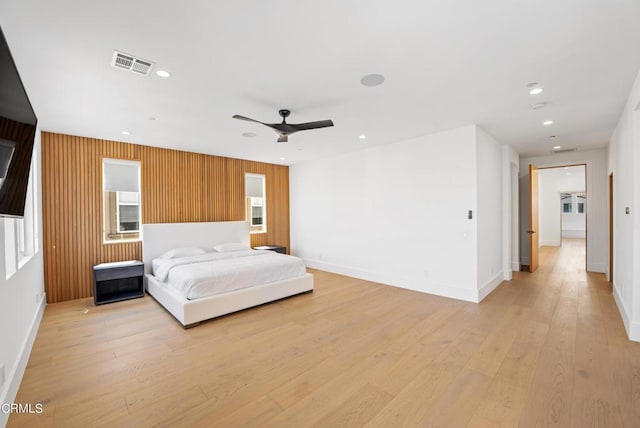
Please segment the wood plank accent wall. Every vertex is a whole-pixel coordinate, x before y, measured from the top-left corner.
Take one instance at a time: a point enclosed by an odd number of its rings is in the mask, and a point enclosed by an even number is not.
[[[102,158],[137,160],[141,162],[141,206],[143,223],[195,222],[245,220],[245,198],[244,173],[257,173],[266,175],[267,234],[251,234],[251,246],[271,244],[289,246],[289,167],[283,166],[97,139],[42,132],[43,244],[45,288],[48,303],[91,297],[93,280],[92,266],[99,263],[143,258],[141,242],[104,244],[102,237],[103,229]]]

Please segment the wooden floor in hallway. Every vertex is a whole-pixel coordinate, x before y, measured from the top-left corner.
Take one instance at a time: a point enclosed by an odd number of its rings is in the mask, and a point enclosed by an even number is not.
[[[237,427],[254,426],[287,427],[499,426],[506,427],[638,427],[640,423],[640,343],[629,342],[605,276],[584,271],[584,244],[579,240],[564,240],[562,248],[542,247],[539,268],[534,274],[515,273],[512,281],[504,282],[480,304],[467,303],[314,270],[317,291],[209,321],[186,331],[150,297],[95,307],[89,299],[47,306],[16,402],[43,404],[43,414],[13,414],[7,426],[116,427]]]

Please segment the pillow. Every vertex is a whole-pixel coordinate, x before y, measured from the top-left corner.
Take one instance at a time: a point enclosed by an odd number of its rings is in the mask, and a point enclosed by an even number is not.
[[[220,244],[213,247],[214,250],[218,252],[230,252],[248,250],[251,248],[246,245],[238,243],[223,243],[225,244]]]
[[[201,248],[195,247],[182,247],[180,248],[176,248],[168,251],[159,257],[161,259],[167,259],[185,257],[192,256],[201,255],[207,252]]]

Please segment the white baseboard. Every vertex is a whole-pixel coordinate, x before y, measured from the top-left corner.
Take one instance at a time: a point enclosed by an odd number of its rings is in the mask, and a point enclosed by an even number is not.
[[[630,340],[640,342],[640,322],[633,322],[625,304],[622,299],[614,282],[613,287],[613,293],[614,299],[617,305],[621,315],[625,329]]]
[[[478,302],[482,301],[486,297],[503,281],[504,273],[500,272],[491,278],[487,281],[479,288],[478,293]]]
[[[35,313],[19,354],[18,360],[13,369],[9,374],[7,378],[8,387],[5,392],[0,398],[0,403],[10,403],[14,402],[28,362],[31,350],[33,346],[44,311],[46,304],[46,294],[43,293],[37,309]],[[0,426],[6,426],[10,413],[5,413],[0,411]]]
[[[633,323],[632,321],[630,328],[629,339],[636,342],[640,342],[640,322],[636,321],[634,321]]]
[[[322,261],[304,258],[304,261],[307,267],[352,277],[383,284],[441,296],[471,302],[478,303],[478,294],[476,289],[442,285],[428,283],[381,273],[372,272],[346,266],[329,263]]]
[[[520,263],[517,261],[512,261],[511,264],[511,270],[516,272],[520,271],[521,267]]]

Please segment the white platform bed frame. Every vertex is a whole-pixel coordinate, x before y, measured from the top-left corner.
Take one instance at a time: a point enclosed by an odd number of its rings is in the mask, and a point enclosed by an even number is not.
[[[230,292],[193,300],[188,300],[175,291],[159,282],[151,273],[152,260],[173,248],[192,247],[211,248],[218,244],[235,242],[250,246],[249,223],[244,221],[227,222],[143,224],[142,229],[143,260],[145,267],[145,276],[144,280],[146,291],[168,311],[186,328],[196,326],[202,321],[298,294],[313,291],[313,276],[308,273],[302,276],[281,281],[241,289]]]

